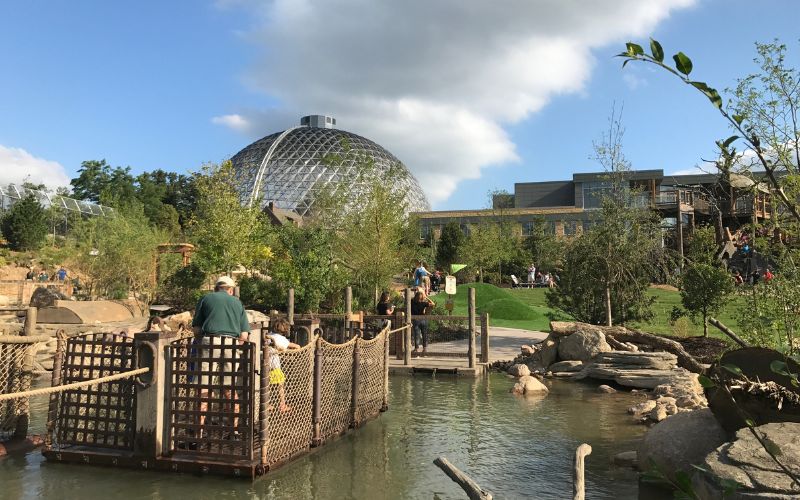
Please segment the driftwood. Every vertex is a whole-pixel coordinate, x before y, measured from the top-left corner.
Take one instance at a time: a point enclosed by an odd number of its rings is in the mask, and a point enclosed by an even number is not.
[[[484,490],[475,482],[469,477],[449,462],[446,458],[442,456],[434,460],[434,464],[444,471],[444,473],[460,486],[467,494],[469,500],[492,500],[492,494]]]
[[[738,344],[742,347],[746,348],[750,346],[737,335],[728,327],[713,317],[709,317],[708,322],[717,328],[728,336]]]
[[[550,324],[552,333],[559,336],[566,336],[575,333],[580,325],[593,329],[597,329],[603,332],[607,337],[619,342],[631,342],[637,344],[644,344],[661,351],[669,352],[676,355],[678,359],[678,365],[694,373],[704,373],[705,369],[697,360],[684,350],[680,343],[655,335],[635,330],[631,330],[621,327],[611,327],[571,322],[560,322],[552,321]]]
[[[584,464],[584,458],[592,453],[592,447],[584,442],[576,449],[574,462],[573,479],[573,500],[585,500]]]

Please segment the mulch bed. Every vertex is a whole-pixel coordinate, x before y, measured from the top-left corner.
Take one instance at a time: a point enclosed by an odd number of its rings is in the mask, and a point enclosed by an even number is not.
[[[731,348],[730,344],[723,339],[712,337],[686,337],[664,336],[670,339],[680,343],[686,351],[701,363],[711,363],[717,359],[721,353]]]

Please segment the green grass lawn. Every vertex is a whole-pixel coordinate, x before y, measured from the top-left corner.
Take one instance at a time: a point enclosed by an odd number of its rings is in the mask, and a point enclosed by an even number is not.
[[[491,325],[534,330],[548,331],[550,320],[571,320],[569,316],[547,306],[544,288],[526,289],[498,288],[490,284],[472,283],[459,286],[454,301],[454,315],[467,315],[467,288],[476,287],[476,306],[478,313],[489,312]],[[678,291],[658,288],[650,288],[648,294],[656,299],[652,307],[654,316],[650,321],[633,323],[628,326],[652,333],[687,336],[702,336],[702,323],[698,320],[697,324],[688,319],[679,322],[675,325],[670,324],[670,315],[673,308],[681,305],[680,295]],[[736,309],[742,306],[740,299],[735,299],[716,317],[736,332],[739,324],[734,320]],[[712,326],[709,326],[709,335],[726,339],[728,338]],[[434,301],[443,306],[447,295],[441,294],[433,297]]]

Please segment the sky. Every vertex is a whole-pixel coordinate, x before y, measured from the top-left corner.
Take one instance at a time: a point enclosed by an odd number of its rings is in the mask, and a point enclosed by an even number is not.
[[[800,3],[794,0],[543,0],[215,0],[112,2],[93,0],[58,2],[0,0],[0,183],[28,180],[54,187],[67,185],[85,160],[104,159],[113,166],[129,166],[134,174],[159,168],[188,174],[206,162],[221,162],[258,138],[298,124],[304,114],[327,114],[337,117],[338,127],[377,141],[406,164],[421,184],[434,209],[465,209],[486,207],[490,190],[514,190],[514,183],[566,179],[574,173],[602,170],[593,158],[593,144],[601,141],[614,109],[624,125],[623,152],[633,168],[686,173],[715,157],[714,141],[730,135],[722,118],[703,96],[657,68],[640,63],[625,66],[616,56],[630,40],[646,46],[650,37],[659,40],[668,56],[682,50],[694,63],[693,77],[722,90],[754,71],[755,42],[781,41],[789,46],[789,66],[800,67],[797,20]]]

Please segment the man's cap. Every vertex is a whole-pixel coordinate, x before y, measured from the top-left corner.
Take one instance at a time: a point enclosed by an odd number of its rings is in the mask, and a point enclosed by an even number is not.
[[[218,286],[235,287],[235,283],[233,279],[229,276],[223,275],[218,278],[214,286]]]

